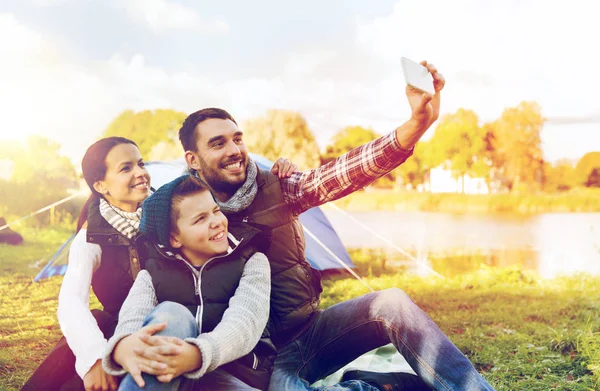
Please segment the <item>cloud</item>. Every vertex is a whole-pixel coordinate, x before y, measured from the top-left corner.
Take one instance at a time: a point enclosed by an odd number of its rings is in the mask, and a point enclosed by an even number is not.
[[[0,138],[18,138],[37,132],[63,144],[65,153],[78,162],[86,147],[102,133],[112,119],[125,109],[172,108],[187,112],[210,106],[224,107],[239,121],[262,114],[269,108],[291,109],[302,112],[322,147],[335,132],[348,125],[368,126],[380,133],[390,132],[410,115],[404,92],[404,82],[398,59],[404,55],[415,59],[430,58],[444,73],[448,81],[443,100],[442,113],[452,112],[461,107],[473,109],[485,120],[495,119],[503,109],[525,99],[534,99],[541,103],[545,116],[564,118],[580,117],[600,113],[600,106],[594,94],[600,87],[594,73],[599,67],[598,53],[588,43],[592,36],[600,36],[600,27],[594,23],[585,1],[574,1],[567,12],[553,4],[531,1],[517,7],[496,2],[491,12],[483,9],[478,2],[462,0],[455,2],[432,1],[425,4],[412,0],[399,2],[389,16],[356,23],[356,37],[336,46],[304,46],[282,54],[283,62],[266,77],[243,78],[231,73],[222,77],[210,77],[196,71],[175,72],[148,63],[142,54],[127,56],[117,53],[102,61],[83,63],[68,50],[20,22],[11,14],[0,14],[0,34],[8,38],[0,49],[0,105],[5,111]],[[557,124],[545,126],[543,137],[546,154],[552,159],[581,156],[581,149],[600,144],[599,135],[592,135],[593,124],[583,127],[569,126],[569,133],[591,135],[583,141],[565,137],[564,128]],[[160,22],[165,30],[170,24],[190,28],[201,17],[194,11],[190,14],[180,5],[154,0],[144,4],[133,1],[127,4],[138,4],[138,20],[147,22],[147,11],[167,15],[158,7],[167,4],[178,10]],[[568,15],[579,14],[576,22],[568,24]],[[563,20],[559,29],[556,20]]]
[[[448,80],[446,107],[451,110],[461,106],[471,107],[486,117],[494,117],[506,106],[524,99],[534,99],[541,103],[546,112],[555,115],[585,115],[596,106],[594,95],[600,85],[600,81],[583,70],[600,69],[600,52],[594,49],[593,37],[600,37],[600,25],[595,22],[595,1],[577,0],[568,2],[533,0],[524,1],[484,2],[473,0],[460,0],[449,2],[438,0],[425,2],[407,0],[397,3],[391,15],[358,26],[358,42],[373,55],[388,63],[397,63],[400,55],[433,61],[445,74]],[[576,91],[577,100],[572,94]]]
[[[156,32],[161,32],[166,30],[177,29],[196,31],[205,34],[217,34],[226,33],[229,28],[228,24],[222,20],[204,20],[196,10],[173,1],[163,0],[126,0],[126,8],[132,18],[137,21],[143,23]]]

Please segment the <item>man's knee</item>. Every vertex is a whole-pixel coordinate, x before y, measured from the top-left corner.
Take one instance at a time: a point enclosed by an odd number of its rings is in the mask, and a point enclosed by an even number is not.
[[[413,306],[414,304],[408,295],[402,290],[398,288],[388,288],[388,289],[376,292],[376,297],[373,301],[371,307],[371,313],[375,315],[385,313],[389,311],[401,311],[409,306]]]

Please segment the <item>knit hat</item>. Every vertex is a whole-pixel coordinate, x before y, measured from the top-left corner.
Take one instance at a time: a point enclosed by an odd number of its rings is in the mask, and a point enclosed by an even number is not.
[[[170,248],[170,219],[172,195],[177,186],[190,176],[188,175],[183,175],[170,182],[163,185],[145,200],[142,205],[142,216],[140,224],[140,231],[147,236],[149,241],[163,245]]]

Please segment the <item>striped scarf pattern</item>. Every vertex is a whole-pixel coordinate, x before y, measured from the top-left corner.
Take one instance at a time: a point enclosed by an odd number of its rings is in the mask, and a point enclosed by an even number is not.
[[[100,198],[100,205],[99,207],[100,213],[105,220],[119,232],[129,239],[131,239],[139,232],[139,228],[142,212],[142,208],[140,207],[134,212],[126,212],[108,203],[104,198]]]

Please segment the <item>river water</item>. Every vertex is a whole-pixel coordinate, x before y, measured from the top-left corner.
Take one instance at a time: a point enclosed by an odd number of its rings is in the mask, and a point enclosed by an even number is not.
[[[600,275],[600,213],[550,213],[534,215],[490,215],[417,212],[344,212],[326,206],[322,208],[347,248],[400,248],[444,275],[452,275],[478,267],[472,263],[475,258],[491,266],[519,266],[525,269],[532,270],[545,277],[583,272]],[[397,259],[412,262],[409,257],[396,250],[389,250],[397,253]],[[449,255],[442,263],[434,254]],[[382,238],[391,242],[393,246],[386,244]]]

